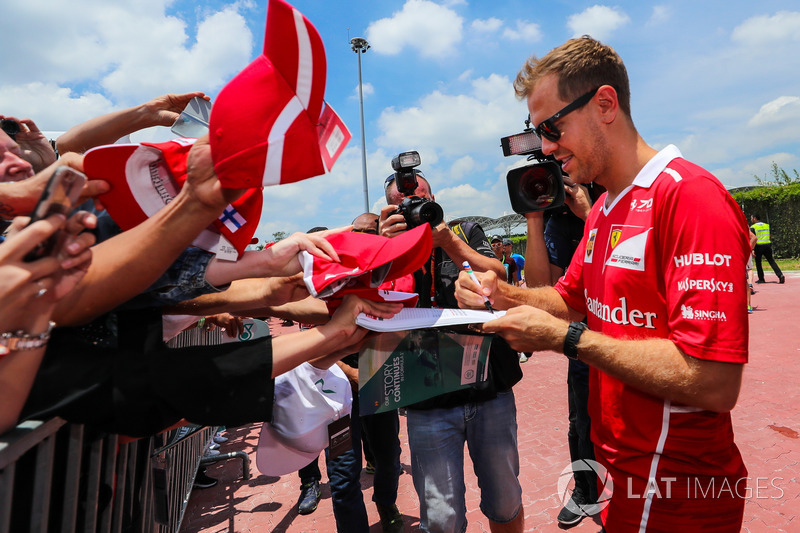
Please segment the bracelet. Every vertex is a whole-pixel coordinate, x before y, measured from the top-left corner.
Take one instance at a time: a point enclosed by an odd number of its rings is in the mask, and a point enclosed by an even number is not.
[[[205,316],[200,319],[197,322],[196,328],[201,329],[202,329],[205,323],[206,319],[206,317]]]
[[[33,335],[26,333],[22,330],[18,330],[14,332],[7,332],[0,334],[0,347],[5,348],[4,352],[17,351],[32,350],[40,348],[46,345],[50,338],[52,330],[55,326],[55,322],[49,321],[48,328],[45,332]]]

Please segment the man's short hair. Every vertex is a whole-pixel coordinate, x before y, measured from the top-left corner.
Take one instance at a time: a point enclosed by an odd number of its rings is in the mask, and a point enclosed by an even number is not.
[[[563,101],[571,101],[586,93],[603,85],[612,85],[617,92],[620,108],[631,118],[630,99],[630,86],[627,71],[621,58],[612,47],[603,44],[587,35],[578,38],[573,38],[549,52],[541,59],[531,56],[517,75],[513,85],[518,98],[525,99],[543,78],[552,74],[557,75],[559,96]]]

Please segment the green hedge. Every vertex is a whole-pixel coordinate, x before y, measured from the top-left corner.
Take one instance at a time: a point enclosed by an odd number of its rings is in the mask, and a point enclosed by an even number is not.
[[[800,257],[800,183],[789,183],[791,184],[754,187],[731,190],[732,196],[742,207],[748,219],[752,213],[758,213],[763,221],[770,225],[770,229],[773,252],[775,256],[781,258]]]

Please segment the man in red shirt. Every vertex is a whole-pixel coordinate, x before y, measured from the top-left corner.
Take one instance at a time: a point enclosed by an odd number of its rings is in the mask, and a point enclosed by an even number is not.
[[[553,155],[576,183],[596,182],[607,189],[590,211],[581,242],[566,273],[555,286],[524,290],[499,282],[490,272],[480,276],[480,288],[463,275],[458,279],[456,295],[462,307],[483,308],[483,292],[497,308],[509,310],[504,317],[484,324],[483,331],[499,333],[518,351],[555,350],[591,365],[589,406],[596,457],[613,482],[601,487],[600,506],[610,497],[601,515],[607,532],[648,531],[740,531],[747,488],[747,472],[734,441],[730,413],[738,398],[743,367],[748,357],[745,269],[750,246],[741,230],[744,215],[718,180],[705,170],[683,159],[674,145],[657,151],[645,143],[631,120],[629,83],[625,66],[614,50],[586,36],[571,40],[539,59],[529,58],[514,83],[518,97],[525,98],[544,153]],[[579,322],[586,315],[588,330]]]

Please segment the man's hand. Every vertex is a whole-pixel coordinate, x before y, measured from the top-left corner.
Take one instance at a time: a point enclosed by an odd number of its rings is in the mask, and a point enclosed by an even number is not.
[[[236,338],[244,331],[242,318],[228,313],[219,313],[221,314],[210,315],[205,317],[204,325],[205,329],[212,331],[218,327],[221,331],[226,333],[228,337]]]
[[[182,112],[193,98],[199,97],[209,101],[210,97],[206,96],[203,92],[192,92],[183,94],[167,94],[154,98],[141,106],[147,113],[150,118],[150,122],[154,125],[159,125],[168,127],[172,126]]]
[[[51,176],[58,166],[64,165],[83,172],[83,156],[76,153],[68,153],[30,178],[16,182],[3,184],[5,210],[4,215],[9,216],[26,216],[31,213],[45,188]],[[86,200],[110,191],[110,185],[104,180],[87,180],[77,204],[82,203]],[[96,201],[96,207],[102,210],[102,206]]]
[[[565,199],[565,203],[575,215],[585,221],[591,209],[592,203],[589,194],[588,189],[584,186],[577,183],[568,178],[564,178]]]
[[[229,204],[237,199],[244,193],[246,189],[224,189],[215,174],[214,167],[208,135],[198,138],[191,149],[187,161],[187,180],[180,193],[190,195],[204,206],[220,214]]]
[[[337,349],[348,347],[361,341],[369,331],[356,325],[355,320],[357,315],[362,312],[381,318],[391,318],[403,308],[402,303],[376,302],[362,299],[353,295],[346,295],[329,322],[319,327],[321,331],[323,330],[342,339],[341,344]]]
[[[298,254],[302,251],[306,251],[312,255],[330,261],[339,262],[339,257],[332,245],[325,237],[333,234],[352,230],[352,226],[343,227],[312,233],[295,233],[260,252],[254,252],[261,254],[262,258],[260,261],[265,269],[263,276],[291,276],[300,272],[301,267]]]
[[[504,309],[501,302],[497,301],[500,294],[501,288],[507,285],[499,279],[495,272],[489,271],[482,273],[474,273],[480,282],[480,286],[476,285],[466,271],[461,271],[455,285],[456,285],[455,296],[458,301],[459,307],[471,309],[485,309],[483,295],[487,296],[490,302],[495,309]]]
[[[560,352],[569,326],[568,322],[557,318],[542,310],[531,306],[520,306],[509,309],[504,316],[477,326],[477,330],[486,333],[496,333],[503,337],[514,350],[524,352],[530,352],[548,350]]]
[[[407,231],[408,227],[402,214],[396,213],[398,206],[390,204],[381,209],[379,221],[379,234],[385,237],[392,238],[397,236],[406,231]]]
[[[16,134],[15,139],[16,143],[20,146],[23,158],[31,164],[35,172],[41,171],[56,161],[56,155],[49,141],[30,118],[20,119],[13,117],[7,117],[0,114],[0,118],[5,118],[13,120],[19,123],[20,127],[20,131]]]
[[[436,226],[437,227],[432,228],[432,248],[445,247],[450,241],[452,236],[452,231],[448,225],[443,221]]]

